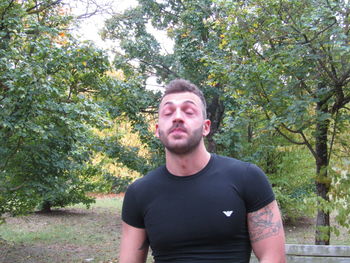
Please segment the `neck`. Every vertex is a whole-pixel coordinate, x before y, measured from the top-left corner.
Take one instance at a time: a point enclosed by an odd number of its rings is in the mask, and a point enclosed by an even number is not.
[[[210,159],[210,153],[206,149],[202,142],[195,150],[187,154],[180,155],[170,152],[166,149],[166,166],[169,172],[177,176],[187,176],[192,175],[202,170],[208,163]]]

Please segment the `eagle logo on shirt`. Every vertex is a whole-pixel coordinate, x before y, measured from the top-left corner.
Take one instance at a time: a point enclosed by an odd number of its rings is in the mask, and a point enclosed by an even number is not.
[[[232,215],[233,211],[223,211],[223,213],[227,216],[225,217],[230,217]]]

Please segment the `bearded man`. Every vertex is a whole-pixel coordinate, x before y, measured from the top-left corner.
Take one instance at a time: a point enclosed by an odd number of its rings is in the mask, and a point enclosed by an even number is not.
[[[209,153],[206,149],[203,138],[210,133],[210,121],[206,116],[206,102],[202,92],[193,84],[180,78],[169,83],[160,103],[158,121],[156,125],[156,135],[165,146],[166,164],[152,171],[129,186],[124,199],[122,211],[122,232],[119,263],[140,263],[146,261],[150,245],[155,263],[249,263],[252,249],[259,261],[267,263],[285,263],[284,234],[280,212],[274,194],[266,176],[257,166],[231,158]]]

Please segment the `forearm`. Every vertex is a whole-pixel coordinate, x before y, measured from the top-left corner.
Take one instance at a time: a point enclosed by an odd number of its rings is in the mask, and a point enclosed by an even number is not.
[[[139,249],[136,252],[134,249],[134,253],[129,249],[123,249],[121,246],[118,263],[145,263],[147,259],[148,251],[148,246],[147,248]]]
[[[135,228],[123,222],[122,227],[122,236],[120,245],[119,258],[119,263],[146,263],[149,247],[148,239],[144,229]]]
[[[132,254],[126,253],[125,254],[121,252],[119,258],[118,262],[121,263],[145,263],[147,259],[148,252],[148,248],[147,251],[143,251],[142,254],[142,255],[138,253],[136,256],[136,254]]]

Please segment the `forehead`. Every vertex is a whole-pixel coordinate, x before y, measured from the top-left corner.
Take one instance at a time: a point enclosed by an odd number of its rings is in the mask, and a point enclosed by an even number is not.
[[[200,99],[196,94],[189,92],[182,92],[180,93],[172,93],[165,96],[163,98],[160,104],[160,108],[161,108],[167,105],[179,105],[189,103],[196,105],[194,106],[202,107],[202,103]]]

